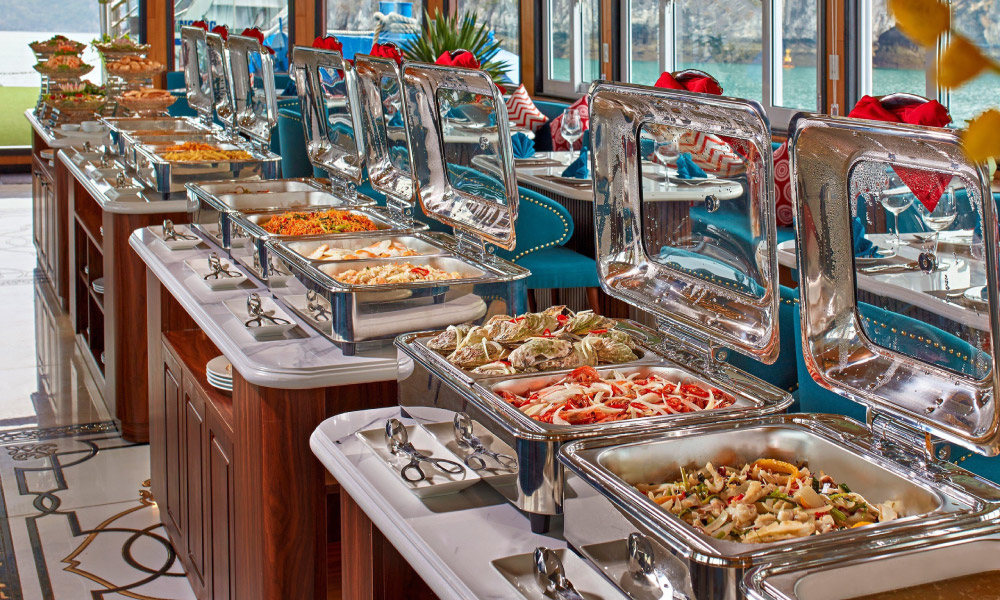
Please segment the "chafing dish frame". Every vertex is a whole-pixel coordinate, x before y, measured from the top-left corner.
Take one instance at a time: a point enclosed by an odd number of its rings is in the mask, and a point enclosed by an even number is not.
[[[137,178],[155,191],[167,197],[177,194],[186,194],[186,184],[204,181],[274,179],[278,174],[281,157],[268,151],[261,152],[254,148],[235,145],[235,149],[246,150],[252,158],[215,161],[185,162],[172,162],[164,159],[160,154],[160,147],[147,144],[135,146]],[[177,168],[203,171],[203,173],[177,173]]]

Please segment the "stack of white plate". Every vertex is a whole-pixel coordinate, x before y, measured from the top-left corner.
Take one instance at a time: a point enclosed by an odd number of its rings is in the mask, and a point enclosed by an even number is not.
[[[93,288],[96,293],[103,295],[104,293],[104,281],[103,277],[94,280],[92,283]]]
[[[232,365],[223,354],[206,363],[206,375],[209,384],[218,389],[232,392]]]

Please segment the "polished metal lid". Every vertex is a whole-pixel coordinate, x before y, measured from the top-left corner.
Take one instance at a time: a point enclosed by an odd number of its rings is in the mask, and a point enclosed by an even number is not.
[[[754,101],[625,84],[597,82],[590,92],[590,143],[599,280],[607,293],[650,314],[659,322],[661,333],[701,356],[724,358],[727,348],[769,364],[775,361],[779,352],[774,179],[769,123],[761,107]],[[705,171],[705,178],[693,171],[692,163]]]
[[[230,69],[230,59],[228,53],[228,43],[219,34],[209,33],[205,35],[209,56],[213,105],[215,116],[222,122],[226,129],[232,132],[236,131],[235,112],[232,87],[232,77]]]
[[[1000,380],[993,365],[997,355],[998,267],[997,215],[986,172],[963,155],[958,134],[953,130],[801,114],[793,120],[790,147],[800,283],[803,356],[811,375],[820,385],[867,407],[870,424],[890,435],[901,430],[939,458],[947,458],[947,449],[935,449],[929,434],[989,456],[1000,452],[1000,420],[995,401]]]
[[[412,206],[414,202],[414,184],[406,125],[406,112],[403,105],[400,70],[395,60],[362,54],[355,56],[355,70],[359,87],[360,117],[366,152],[366,161],[370,182],[373,188],[387,196],[391,201],[404,206]]]
[[[312,164],[327,171],[333,179],[358,185],[362,182],[364,165],[364,150],[356,108],[359,104],[354,66],[337,51],[295,46],[292,56],[294,73],[307,142],[307,154]]]
[[[228,40],[230,67],[235,113],[235,121],[237,130],[263,147],[269,143],[272,130],[277,122],[277,106],[273,65],[270,53],[262,47],[259,41],[253,37],[230,35]]]
[[[412,171],[417,185],[417,196],[424,212],[433,218],[453,227],[459,240],[482,247],[486,242],[507,249],[514,249],[518,200],[508,115],[503,97],[489,75],[484,71],[406,62],[402,68],[404,102]]]
[[[198,27],[184,26],[181,30],[182,52],[185,84],[188,104],[198,115],[203,122],[208,123],[212,121],[214,97],[213,92],[210,54],[207,41],[207,35],[204,29]]]

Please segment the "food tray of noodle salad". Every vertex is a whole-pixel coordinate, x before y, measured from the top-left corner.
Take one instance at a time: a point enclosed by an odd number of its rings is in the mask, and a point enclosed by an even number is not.
[[[185,184],[225,180],[248,180],[275,179],[282,157],[266,151],[229,143],[209,143],[189,140],[179,143],[167,141],[161,142],[144,142],[133,145],[135,166],[140,179],[157,192],[164,194],[177,193],[186,193]]]

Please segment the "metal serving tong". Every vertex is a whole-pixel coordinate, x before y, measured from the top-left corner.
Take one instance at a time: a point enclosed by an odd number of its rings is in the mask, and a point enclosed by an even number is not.
[[[467,413],[457,412],[453,420],[455,440],[459,447],[473,450],[464,459],[465,464],[475,472],[487,469],[485,458],[490,458],[502,469],[512,471],[517,470],[517,462],[515,458],[508,455],[495,452],[487,448],[475,434],[473,421]]]
[[[275,311],[264,311],[262,305],[262,301],[258,293],[254,292],[249,294],[246,305],[248,314],[251,318],[245,322],[245,327],[249,328],[260,327],[265,324],[278,325],[285,325],[290,324],[289,320],[279,317],[273,316]]]
[[[173,221],[169,219],[165,219],[163,222],[163,241],[194,240],[198,239],[197,236],[176,231]]]
[[[314,290],[308,290],[306,294],[307,308],[310,312],[312,318],[317,321],[330,321],[331,317],[330,310],[325,306],[323,304]]]
[[[410,462],[400,469],[400,475],[406,482],[413,483],[429,479],[420,467],[420,463],[425,462],[430,464],[444,473],[456,475],[464,472],[464,468],[460,463],[450,460],[430,457],[418,451],[408,440],[408,435],[404,426],[398,419],[392,418],[385,423],[385,431],[387,447],[391,453],[395,455],[401,453],[409,456]]]
[[[628,590],[630,595],[637,598],[653,600],[685,600],[687,596],[674,588],[669,578],[658,565],[652,545],[647,537],[641,533],[634,532],[629,535],[627,544],[628,554],[628,570],[635,588]]]
[[[534,551],[533,557],[535,578],[536,582],[546,595],[562,600],[583,600],[583,596],[578,592],[570,581],[566,578],[563,565],[558,555],[553,550],[543,547],[537,547]]]
[[[214,279],[238,277],[242,275],[239,271],[231,271],[229,263],[222,263],[217,253],[212,251],[208,259],[208,264],[211,272],[203,277],[205,280]]]

